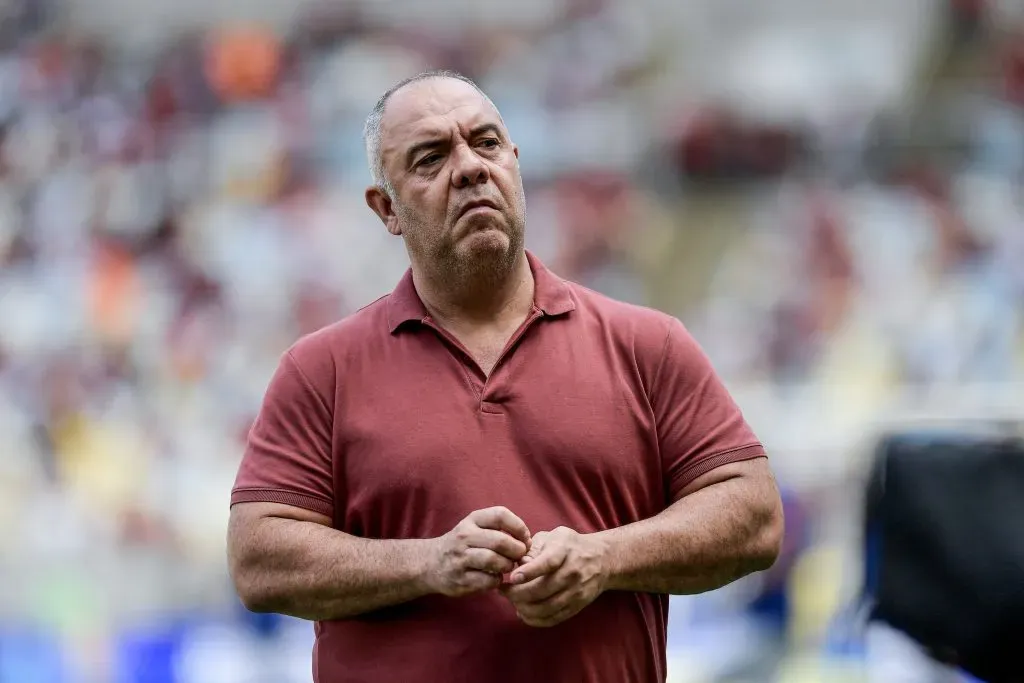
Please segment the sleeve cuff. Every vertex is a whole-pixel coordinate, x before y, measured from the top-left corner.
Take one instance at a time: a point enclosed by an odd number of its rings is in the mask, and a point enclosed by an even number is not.
[[[333,518],[334,514],[333,504],[329,501],[314,496],[276,489],[259,489],[247,488],[245,489],[235,489],[231,495],[231,505],[252,502],[266,502],[277,503],[301,508]]]
[[[687,466],[672,476],[670,489],[673,496],[684,489],[697,478],[717,468],[727,464],[764,457],[768,457],[762,444],[751,444],[704,458]]]

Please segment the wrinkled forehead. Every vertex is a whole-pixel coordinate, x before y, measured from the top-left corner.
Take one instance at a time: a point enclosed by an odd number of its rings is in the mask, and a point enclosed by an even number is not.
[[[386,154],[414,143],[420,138],[446,135],[455,127],[465,131],[486,123],[492,123],[504,129],[500,116],[490,101],[469,84],[454,79],[437,78],[410,84],[393,94],[386,107],[381,123],[382,150]]]

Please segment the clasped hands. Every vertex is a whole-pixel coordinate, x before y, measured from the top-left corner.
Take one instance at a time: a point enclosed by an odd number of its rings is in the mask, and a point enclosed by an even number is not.
[[[566,621],[592,602],[605,590],[607,579],[605,544],[593,534],[581,534],[564,526],[531,535],[525,523],[505,507],[495,507],[472,512],[447,534],[434,540],[428,573],[429,589],[442,594],[455,597],[496,589],[514,606],[519,617],[525,624],[536,627],[550,627]]]

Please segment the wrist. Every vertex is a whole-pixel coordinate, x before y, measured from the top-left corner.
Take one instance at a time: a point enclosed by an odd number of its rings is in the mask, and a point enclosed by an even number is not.
[[[620,571],[619,563],[614,542],[614,536],[607,531],[602,531],[588,535],[595,550],[600,581],[601,591],[616,590],[617,581]]]
[[[436,568],[438,564],[436,560],[438,539],[418,539],[412,542],[412,546],[409,553],[411,581],[418,594],[425,595],[439,593],[440,589],[436,584]]]

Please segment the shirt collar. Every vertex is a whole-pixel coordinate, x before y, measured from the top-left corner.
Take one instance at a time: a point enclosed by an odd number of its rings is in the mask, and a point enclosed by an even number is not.
[[[547,269],[537,257],[527,250],[526,256],[534,277],[535,285],[534,306],[547,316],[559,316],[570,312],[576,308],[568,283]],[[387,303],[387,314],[389,328],[393,334],[406,322],[423,322],[429,315],[414,286],[411,267],[405,273],[389,297]]]

